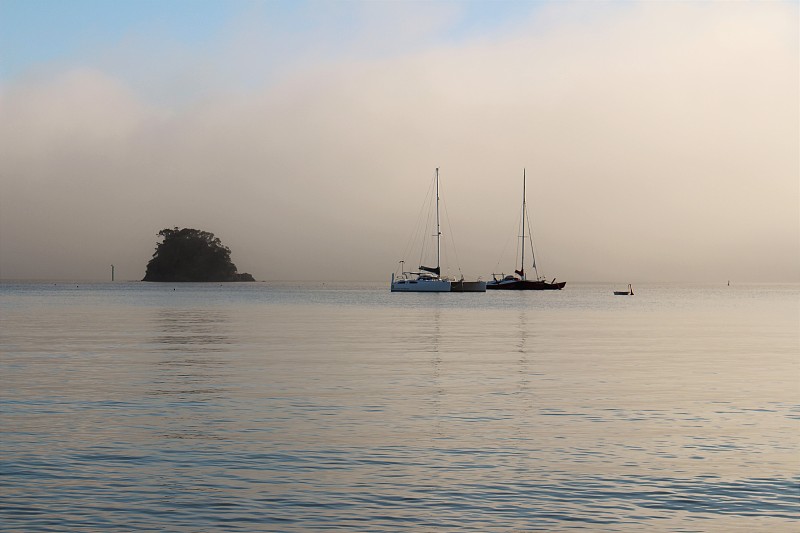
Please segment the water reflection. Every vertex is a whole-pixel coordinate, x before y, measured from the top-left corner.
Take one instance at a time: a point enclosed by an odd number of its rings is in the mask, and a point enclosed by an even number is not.
[[[230,318],[224,311],[197,309],[159,309],[153,319],[155,334],[154,343],[158,356],[154,361],[155,371],[152,378],[150,395],[169,402],[170,410],[166,416],[162,437],[170,439],[222,439],[220,423],[224,418],[213,414],[221,409],[221,402],[228,397],[231,389],[230,369],[230,355],[234,339],[230,332]]]
[[[430,322],[430,332],[427,351],[431,353],[431,360],[434,371],[434,377],[438,377],[441,363],[440,345],[441,339],[441,320],[440,311],[438,309],[434,311],[432,319]]]
[[[430,322],[431,328],[428,351],[430,352],[431,356],[430,360],[432,373],[431,374],[431,413],[434,423],[432,430],[433,438],[441,438],[443,433],[441,416],[442,406],[442,400],[445,392],[441,377],[441,373],[442,359],[440,350],[441,334],[441,311],[438,309],[434,309],[432,321]]]
[[[527,396],[530,391],[530,371],[528,347],[527,314],[527,310],[521,310],[518,319],[518,329],[519,339],[517,345],[517,351],[519,354],[518,367],[519,379],[518,393],[522,399]],[[525,402],[531,404],[528,406],[532,407],[532,402]]]
[[[163,530],[176,531],[458,531],[796,531],[800,512],[797,496],[797,290],[770,304],[732,296],[705,297],[686,290],[662,304],[637,297],[624,305],[651,306],[646,310],[608,310],[608,291],[572,289],[559,295],[484,295],[475,300],[396,299],[386,305],[383,287],[361,307],[353,291],[322,297],[309,289],[280,301],[253,302],[252,289],[195,287],[185,298],[161,297],[151,285],[137,284],[123,298],[115,291],[80,291],[60,305],[38,295],[36,306],[0,306],[2,318],[0,411],[1,531]]]
[[[160,333],[155,340],[164,351],[199,352],[220,352],[226,350],[226,345],[230,345],[232,341],[226,329],[230,318],[223,312],[216,310],[208,310],[194,309],[190,310],[172,309],[160,309],[155,319],[156,326]]]

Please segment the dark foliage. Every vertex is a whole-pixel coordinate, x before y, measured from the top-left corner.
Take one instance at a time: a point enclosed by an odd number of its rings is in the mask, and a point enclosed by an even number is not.
[[[163,229],[157,234],[164,239],[157,245],[153,258],[149,261],[143,281],[172,282],[215,282],[238,281],[254,281],[253,277],[246,273],[239,274],[230,259],[231,250],[210,232],[187,228],[181,229],[177,228],[171,229]]]

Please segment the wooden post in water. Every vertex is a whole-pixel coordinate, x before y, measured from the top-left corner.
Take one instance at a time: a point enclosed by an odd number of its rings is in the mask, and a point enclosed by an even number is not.
[[[115,269],[114,265],[112,263],[111,268],[111,281],[113,282],[115,279],[114,269]]]

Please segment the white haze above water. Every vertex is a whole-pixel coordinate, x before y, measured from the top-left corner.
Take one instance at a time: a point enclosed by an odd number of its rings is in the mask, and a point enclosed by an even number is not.
[[[494,31],[466,33],[456,40],[435,37],[458,17],[459,4],[304,4],[297,17],[308,24],[285,29],[271,15],[270,4],[251,4],[203,46],[185,48],[159,31],[122,35],[101,50],[28,69],[0,80],[0,278],[107,279],[114,263],[118,279],[141,279],[162,227],[193,227],[213,232],[232,249],[235,265],[259,279],[386,280],[400,258],[436,166],[441,167],[442,189],[461,269],[467,277],[488,276],[495,268],[505,244],[516,232],[523,166],[527,169],[536,245],[544,275],[566,280],[800,280],[800,210],[798,200],[798,12],[796,3],[594,3],[540,4]],[[500,266],[510,272],[513,257]]]

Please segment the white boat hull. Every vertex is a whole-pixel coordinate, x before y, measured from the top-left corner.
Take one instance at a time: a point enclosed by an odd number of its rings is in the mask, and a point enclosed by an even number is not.
[[[487,288],[487,283],[483,281],[465,281],[455,281],[451,282],[451,292],[486,292]]]

